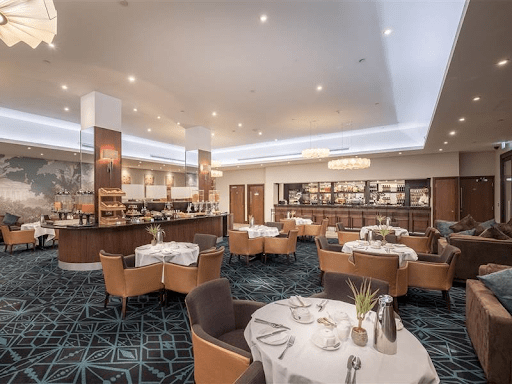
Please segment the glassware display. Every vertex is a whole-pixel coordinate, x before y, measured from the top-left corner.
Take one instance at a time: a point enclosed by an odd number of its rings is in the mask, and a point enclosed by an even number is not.
[[[75,198],[75,208],[77,211],[81,211],[83,213],[88,213],[93,214],[94,212],[94,193],[91,191],[83,191],[81,190],[76,193]]]

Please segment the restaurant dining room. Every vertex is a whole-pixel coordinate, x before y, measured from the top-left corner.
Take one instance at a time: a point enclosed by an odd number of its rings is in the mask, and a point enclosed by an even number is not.
[[[56,383],[343,384],[512,384],[512,49],[512,2],[499,0],[349,1],[123,1],[0,0],[0,384]]]

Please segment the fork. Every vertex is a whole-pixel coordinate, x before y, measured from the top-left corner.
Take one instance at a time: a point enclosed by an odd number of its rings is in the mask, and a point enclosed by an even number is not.
[[[288,340],[287,344],[285,348],[278,358],[278,359],[282,359],[286,351],[294,344],[295,340],[295,336],[292,335]]]
[[[322,302],[316,305],[319,309],[318,308],[318,312],[322,311],[326,305],[328,301],[325,299],[321,301]]]

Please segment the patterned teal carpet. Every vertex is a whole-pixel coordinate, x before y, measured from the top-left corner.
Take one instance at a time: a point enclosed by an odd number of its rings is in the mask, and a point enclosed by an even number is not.
[[[160,307],[157,295],[129,299],[126,319],[121,321],[119,300],[114,297],[107,309],[103,309],[104,285],[101,271],[73,272],[59,270],[55,250],[25,251],[21,248],[12,255],[0,251],[0,383],[193,383],[193,359],[189,329],[183,295],[171,295],[167,307]],[[463,287],[454,287],[451,292],[453,310],[448,314],[441,293],[410,289],[406,299],[400,302],[400,311],[405,325],[422,343],[430,354],[442,383],[486,383],[485,377],[464,328],[465,292]],[[230,280],[233,294],[236,298],[268,302],[298,294],[307,296],[320,291],[318,263],[314,243],[298,243],[297,261],[289,264],[281,257],[264,264],[257,260],[248,265],[235,259],[229,266],[227,251],[221,273]]]

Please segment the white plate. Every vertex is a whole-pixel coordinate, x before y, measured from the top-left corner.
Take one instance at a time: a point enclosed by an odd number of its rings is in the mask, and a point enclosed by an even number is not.
[[[404,244],[395,244],[394,247],[406,247],[406,245]]]
[[[151,245],[149,244],[147,245],[145,245],[137,247],[137,249],[142,250],[150,249],[151,247]]]
[[[301,299],[304,304],[303,306],[301,302],[297,301],[299,300],[294,296],[293,296],[288,299],[288,304],[291,305],[295,307],[307,307],[311,306],[311,300],[301,297]]]
[[[377,246],[374,245],[370,246],[370,248],[375,249],[380,249],[381,247],[382,246]]]
[[[281,345],[287,342],[290,335],[288,330],[285,330],[281,332],[271,336],[257,340],[265,344],[272,345]],[[258,336],[260,336],[272,333],[280,329],[278,329],[271,327],[264,327],[259,333],[258,331]]]

